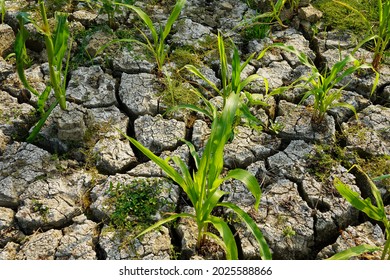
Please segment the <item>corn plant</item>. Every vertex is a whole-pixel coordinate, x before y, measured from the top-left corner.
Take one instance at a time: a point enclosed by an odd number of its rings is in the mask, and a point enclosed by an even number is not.
[[[261,259],[271,259],[271,254],[267,244],[260,230],[250,216],[235,204],[227,202],[219,202],[226,193],[219,188],[225,180],[235,179],[239,180],[245,184],[255,198],[254,208],[258,209],[261,196],[261,189],[255,177],[246,170],[238,169],[230,170],[225,177],[221,177],[224,164],[223,158],[224,146],[232,136],[234,124],[238,114],[237,112],[242,103],[240,99],[241,89],[253,78],[249,78],[245,81],[240,81],[240,73],[249,61],[241,65],[236,50],[232,65],[232,77],[228,78],[227,62],[222,38],[219,34],[219,49],[221,55],[222,83],[224,89],[220,90],[210,82],[215,89],[224,97],[224,105],[221,112],[217,112],[216,108],[199,93],[206,103],[209,109],[203,110],[190,105],[185,107],[199,110],[209,116],[212,120],[211,133],[200,158],[191,142],[183,140],[188,146],[195,163],[196,170],[192,174],[183,161],[176,156],[171,159],[181,172],[176,171],[169,163],[170,159],[163,160],[157,156],[133,138],[126,136],[132,144],[154,162],[175,182],[182,188],[189,198],[195,210],[195,214],[183,213],[172,214],[140,233],[138,237],[168,222],[181,218],[191,218],[195,220],[198,227],[197,246],[198,250],[207,238],[211,238],[225,250],[227,259],[238,259],[237,246],[233,234],[228,225],[222,218],[212,215],[212,210],[219,206],[233,210],[247,226],[259,243]],[[195,67],[187,66],[193,73],[206,79]],[[219,233],[220,237],[209,231],[211,224]]]
[[[370,41],[374,41],[374,52],[372,65],[375,70],[378,70],[390,41],[390,0],[378,0],[377,4],[378,8],[378,21],[375,23],[369,21],[361,12],[350,5],[341,1],[333,0],[336,3],[348,8],[350,10],[359,15],[364,22],[366,23],[369,34],[355,49],[356,50],[363,45]]]
[[[42,24],[40,24],[32,19],[25,13],[19,13],[18,17],[20,28],[16,37],[14,49],[16,58],[17,72],[20,80],[25,88],[38,97],[38,110],[41,116],[40,120],[34,128],[27,140],[33,141],[51,112],[59,103],[62,110],[66,110],[66,76],[70,54],[68,50],[68,41],[70,36],[66,13],[55,13],[56,24],[53,34],[47,18],[44,0],[38,1]],[[29,34],[25,27],[25,24],[31,22],[37,30],[44,36],[47,55],[48,59],[50,80],[49,84],[41,94],[30,85],[25,75],[24,69],[28,60],[27,50],[25,44]],[[45,107],[51,91],[53,89],[56,101],[52,103],[46,112]],[[63,70],[63,60],[67,55],[67,60],[65,68]]]
[[[271,254],[267,244],[259,228],[249,215],[235,204],[228,202],[219,202],[226,193],[219,188],[225,180],[236,179],[244,183],[251,192],[255,199],[254,209],[258,209],[261,196],[261,190],[259,184],[254,176],[247,171],[242,169],[238,169],[230,170],[225,177],[221,177],[224,165],[223,156],[224,147],[231,135],[232,129],[239,103],[239,95],[232,91],[226,99],[225,105],[220,115],[214,119],[211,129],[211,133],[201,157],[197,153],[193,145],[189,142],[185,141],[188,145],[195,163],[196,169],[191,177],[190,171],[183,161],[178,157],[173,157],[172,160],[179,168],[181,172],[176,171],[169,163],[168,160],[164,160],[154,154],[148,149],[132,138],[126,136],[132,144],[154,162],[174,181],[182,188],[189,198],[195,210],[195,214],[183,213],[172,214],[168,217],[162,220],[140,233],[137,237],[157,228],[166,223],[181,218],[190,218],[196,221],[198,228],[198,237],[197,249],[201,247],[207,237],[211,238],[225,250],[227,259],[238,259],[237,246],[232,232],[227,223],[220,217],[212,215],[212,211],[218,206],[224,207],[230,209],[235,212],[238,216],[247,226],[258,242],[260,247],[260,255],[262,259],[271,259]],[[211,224],[219,233],[220,237],[208,230]]]
[[[5,23],[4,22],[6,11],[5,0],[0,0],[0,7],[1,19],[1,23]]]
[[[309,76],[300,78],[291,84],[291,87],[302,87],[305,89],[305,93],[301,101],[301,104],[303,102],[311,96],[314,96],[313,115],[312,120],[317,123],[322,122],[327,111],[332,108],[339,107],[344,107],[349,109],[356,114],[355,108],[351,105],[345,102],[341,102],[337,101],[342,97],[342,91],[347,85],[339,87],[340,83],[347,77],[352,74],[361,69],[372,69],[372,66],[366,64],[362,64],[356,59],[352,55],[348,55],[343,59],[332,66],[330,70],[326,69],[323,73],[318,69],[316,65],[309,59],[307,55],[297,50],[292,46],[287,46],[281,43],[276,43],[266,48],[259,54],[258,59],[262,58],[268,49],[276,47],[294,54],[297,56],[301,63],[311,69],[311,73]],[[378,82],[379,77],[377,71],[376,74],[374,85],[371,92],[374,92]],[[287,89],[289,87],[285,87],[283,90]]]
[[[347,260],[353,257],[357,257],[365,253],[371,253],[380,250],[380,248],[379,247],[367,244],[364,244],[349,248],[341,252],[337,253],[331,257],[326,260]]]
[[[98,9],[100,14],[106,14],[110,28],[115,29],[119,26],[115,19],[115,14],[119,12],[118,7],[116,4],[116,2],[120,3],[129,4],[129,5],[134,3],[134,0],[116,0],[118,1],[112,0],[82,0],[79,2],[83,2],[87,4],[90,9]]]
[[[193,65],[185,65],[184,68],[207,83],[217,94],[223,97],[223,104],[225,104],[227,98],[231,92],[235,92],[237,95],[241,96],[237,113],[237,117],[242,116],[248,119],[251,124],[266,128],[267,126],[253,115],[250,111],[248,105],[260,105],[265,107],[268,106],[267,99],[274,95],[279,94],[279,89],[268,94],[268,83],[267,79],[263,78],[266,91],[266,94],[260,98],[258,95],[247,92],[244,89],[247,85],[254,81],[262,78],[262,77],[256,74],[253,74],[242,80],[241,75],[244,69],[254,57],[255,53],[251,54],[244,63],[241,64],[240,56],[236,47],[234,47],[231,68],[229,70],[227,56],[224,42],[222,34],[218,32],[218,46],[220,63],[221,83],[221,89],[204,75],[201,72],[198,68]],[[175,107],[172,109],[183,108],[190,109],[206,115],[212,120],[215,118],[217,111],[215,107],[197,90],[192,91],[201,98],[206,105],[205,109],[196,106],[183,104]],[[243,97],[247,98],[248,102],[244,102]]]
[[[270,0],[271,11],[266,12],[262,13],[260,12],[256,15],[241,23],[238,27],[243,27],[245,32],[245,36],[250,39],[254,38],[261,39],[266,37],[270,31],[271,25],[276,22],[283,27],[288,27],[284,25],[280,17],[280,15],[284,7],[287,0],[277,0],[275,4],[273,0]],[[253,7],[256,5],[248,3],[248,6]]]
[[[369,184],[372,194],[375,199],[375,203],[372,203],[370,198],[362,199],[359,194],[351,189],[348,185],[343,183],[339,178],[335,178],[334,182],[334,186],[343,197],[354,207],[359,210],[363,212],[370,218],[376,221],[383,223],[385,230],[386,241],[382,252],[381,259],[386,259],[390,260],[390,221],[387,216],[383,201],[380,192],[371,178],[358,166],[352,166],[359,175],[364,177],[366,182]],[[371,251],[377,249],[364,243],[365,248],[360,247],[360,253]],[[374,179],[375,180],[386,178],[389,175],[385,175]]]
[[[152,53],[156,61],[159,72],[161,75],[162,68],[168,53],[168,48],[165,44],[165,40],[169,34],[171,30],[172,26],[179,16],[183,7],[185,6],[186,0],[177,0],[177,1],[170,15],[164,28],[161,25],[158,30],[155,27],[150,17],[140,8],[136,6],[124,3],[116,2],[114,4],[128,8],[136,13],[143,22],[148,28],[152,36],[151,41],[149,38],[144,32],[140,30],[142,36],[146,42],[146,43],[140,41],[136,39],[128,38],[112,40],[112,41],[102,47],[98,52],[110,45],[116,43],[120,42],[135,43],[139,44],[143,46]]]
[[[262,19],[266,19],[266,23],[268,22],[272,23],[271,22],[277,21],[282,27],[286,27],[288,26],[284,25],[280,17],[280,15],[282,11],[287,0],[277,0],[275,4],[274,4],[272,0],[270,2],[270,3],[272,10],[268,12],[263,13],[255,17],[255,19],[259,20]]]

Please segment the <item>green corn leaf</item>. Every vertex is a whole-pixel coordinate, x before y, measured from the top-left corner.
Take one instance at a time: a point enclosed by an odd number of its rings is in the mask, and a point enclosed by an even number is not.
[[[68,42],[70,33],[67,19],[68,15],[64,13],[57,12],[55,18],[56,16],[56,29],[53,36],[54,54],[54,59],[55,57],[54,65],[58,68],[55,70],[59,71],[61,70],[62,64],[63,59],[67,53],[68,46]]]
[[[267,78],[263,77],[265,92],[267,95],[269,91],[269,82]]]
[[[119,133],[120,133],[126,138],[138,149],[146,156],[155,163],[173,180],[181,186],[183,187],[184,186],[186,192],[186,185],[184,180],[180,174],[164,160],[157,156],[147,148],[145,147],[135,139],[128,136],[124,133],[121,130],[117,129]]]
[[[186,2],[186,0],[178,0],[176,3],[166,24],[163,32],[162,35],[161,41],[164,41],[169,34],[172,26],[176,20],[179,16]]]
[[[184,68],[186,68],[186,69],[200,78],[208,84],[219,94],[221,94],[221,93],[217,86],[205,76],[194,66],[192,65],[185,65]]]
[[[218,231],[223,241],[226,252],[226,258],[229,260],[236,260],[238,259],[238,255],[237,246],[233,235],[232,232],[226,222],[222,219],[218,217],[212,216],[210,216],[208,221],[205,221],[212,224]]]
[[[268,103],[266,102],[263,94],[250,93],[250,92],[245,91],[244,93],[249,102],[249,105],[259,105],[264,107],[268,107]],[[241,110],[241,107],[240,108]]]
[[[263,127],[266,127],[266,124],[262,122],[262,121],[252,114],[252,113],[247,105],[243,103],[241,103],[239,109],[240,111],[246,119],[247,119],[252,123],[259,125]],[[268,106],[268,104],[266,103],[263,104],[266,106]],[[260,105],[261,105],[261,103],[257,103]]]
[[[256,53],[252,53],[247,59],[241,66],[240,69],[240,74],[250,62],[254,57]]]
[[[166,112],[167,113],[181,109],[189,109],[189,110],[203,114],[212,120],[214,118],[213,114],[206,110],[199,107],[195,105],[189,104],[178,104],[180,105],[176,105],[168,109]]]
[[[162,26],[161,25],[159,26],[158,41],[156,42],[154,42],[155,48],[154,46],[154,51],[156,52],[158,59],[157,59],[159,62],[163,62],[165,58],[166,54],[164,41],[163,34]],[[146,37],[145,35],[144,37]],[[162,66],[162,63],[161,64]]]
[[[177,214],[173,214],[168,217],[157,222],[151,226],[144,230],[135,237],[135,239],[149,232],[157,229],[164,224],[175,220],[179,218],[188,218],[195,219],[195,216],[191,214],[185,213],[181,213]]]
[[[133,5],[129,5],[124,3],[119,3],[117,2],[114,4],[126,7],[132,10],[137,13],[137,14],[147,26],[151,32],[154,43],[157,44],[159,40],[158,33],[154,26],[152,21],[148,15],[140,8]]]
[[[199,216],[200,220],[204,221],[208,219],[211,214],[212,211],[218,203],[223,196],[223,195],[228,194],[218,189],[213,191],[208,192],[208,198],[204,201],[199,201],[197,206],[198,206],[201,211],[199,212],[201,213],[197,213],[197,216]]]
[[[259,75],[257,74],[253,74],[247,77],[247,78],[240,82],[239,83],[238,89],[237,93],[238,93],[243,89],[249,84],[254,81],[263,78]],[[265,79],[264,77],[263,81]]]
[[[357,119],[357,113],[355,107],[353,105],[343,102],[339,102],[337,103],[331,103],[333,104],[328,107],[330,108],[339,107],[343,107],[348,109],[352,111],[356,117]]]
[[[218,206],[220,206],[228,208],[234,211],[238,216],[247,226],[247,227],[251,232],[256,239],[259,245],[260,255],[263,260],[270,260],[272,259],[272,255],[270,251],[269,247],[261,231],[251,217],[244,211],[236,205],[232,203],[227,202],[223,202],[218,204]]]
[[[53,110],[58,104],[58,103],[57,99],[55,102],[53,102],[49,108],[44,114],[35,126],[30,134],[26,140],[28,142],[32,143],[35,139],[41,129],[49,116]]]
[[[367,253],[371,253],[376,251],[381,250],[381,248],[371,245],[367,244],[363,244],[355,247],[353,247],[338,253],[327,259],[328,260],[348,260],[353,257],[356,257],[362,254]]]
[[[5,0],[1,0],[0,3],[0,7],[1,19],[1,23],[4,23],[5,16],[6,12],[6,9]]]
[[[254,197],[255,199],[255,203],[254,205],[255,209],[258,209],[260,203],[261,195],[262,194],[260,186],[256,178],[249,171],[241,169],[233,169],[235,170],[230,170],[227,175],[222,179],[226,180],[235,179],[241,181],[250,191]]]
[[[187,172],[188,170],[183,167],[184,163],[180,162],[177,158],[173,158],[174,162],[176,159],[175,163],[179,164],[180,169],[185,172],[186,179],[183,179],[182,175],[180,174],[166,161],[157,156],[147,148],[145,147],[135,139],[128,136],[124,133],[118,129],[119,132],[125,137],[138,149],[146,156],[160,167],[167,175],[169,177],[178,184],[189,197],[194,204],[198,199],[198,193],[195,188],[194,184],[189,180],[190,176]],[[190,185],[186,184],[189,183]]]
[[[258,60],[262,58],[269,49],[274,48],[278,48],[285,51],[295,54],[298,58],[302,64],[312,69],[314,65],[309,59],[306,54],[297,50],[292,46],[288,46],[282,43],[274,43],[266,48],[259,54],[257,58]]]
[[[360,65],[358,61],[350,55],[348,55],[345,59],[337,63],[332,67],[330,75],[326,77],[326,88],[330,88],[334,86],[338,83],[340,82],[346,77],[352,74],[358,70],[363,68],[367,68],[368,67],[365,65]],[[351,67],[350,67],[343,71],[347,64],[352,62],[357,64]],[[373,67],[367,66],[371,68]]]
[[[232,92],[225,101],[225,105],[221,117],[214,120],[211,134],[208,143],[207,141],[205,152],[206,152],[205,156],[210,157],[211,161],[208,174],[208,182],[211,184],[219,177],[223,168],[223,161],[224,147],[227,142],[232,134],[232,129],[238,107],[239,101],[239,95]],[[200,165],[202,168],[202,160]]]
[[[334,183],[335,188],[336,188],[343,197],[356,208],[366,214],[371,218],[378,221],[382,221],[386,217],[383,211],[382,211],[372,204],[369,198],[363,200],[358,193],[350,189],[350,187],[342,182],[337,178],[335,178]]]
[[[25,45],[27,39],[29,34],[24,25],[29,21],[28,15],[25,13],[19,13],[17,17],[19,21],[19,31],[16,36],[15,41],[14,48],[16,60],[16,66],[18,75],[20,80],[25,88],[38,97],[40,95],[29,83],[25,75],[24,69],[26,65],[26,62],[28,58],[27,51]]]
[[[379,38],[380,37],[376,34],[370,36],[368,36],[358,43],[351,53],[351,55],[355,55],[353,54],[362,47],[362,46],[371,41],[373,41]]]
[[[62,109],[66,109],[66,94],[65,90],[66,76],[67,73],[62,78],[62,68],[63,60],[66,54],[70,54],[68,50],[69,37],[70,33],[67,18],[67,14],[56,12],[56,29],[53,36],[53,39],[49,37],[45,38],[49,59],[50,76],[51,84],[54,90],[56,98],[57,98]],[[67,61],[68,65],[69,58],[68,56]],[[65,71],[67,71],[67,65],[66,66]],[[52,52],[50,51],[52,48]]]
[[[199,195],[196,190],[195,186],[190,173],[187,166],[185,164],[179,157],[173,157],[172,159],[174,162],[180,169],[183,175],[185,183],[185,185],[180,185],[186,193],[190,200],[193,204],[197,203],[198,200],[199,202]]]
[[[375,184],[367,174],[362,170],[360,166],[355,165],[354,167],[355,171],[359,173],[359,175],[365,177],[365,181],[369,183],[371,191],[376,201],[377,207],[378,209],[381,213],[383,215],[381,221],[387,220],[386,217],[385,213],[386,213],[384,205],[380,191],[378,189]]]
[[[37,103],[38,107],[38,111],[42,114],[44,114],[44,109],[45,105],[50,93],[51,89],[50,85],[49,87],[48,85],[43,92],[39,96]]]
[[[372,179],[374,181],[380,181],[385,179],[390,178],[390,174],[386,174],[386,175],[379,176]]]

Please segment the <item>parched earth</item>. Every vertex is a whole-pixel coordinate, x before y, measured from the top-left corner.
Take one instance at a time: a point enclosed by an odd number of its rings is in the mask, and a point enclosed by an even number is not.
[[[204,146],[210,132],[210,121],[203,115],[180,111],[174,114],[165,114],[168,105],[162,95],[162,78],[155,73],[156,65],[144,49],[137,46],[130,48],[116,46],[102,53],[97,50],[115,36],[102,30],[92,32],[83,40],[75,38],[72,56],[84,49],[93,57],[71,70],[67,87],[67,110],[54,109],[34,143],[26,143],[26,136],[36,120],[35,99],[24,90],[17,76],[13,58],[5,59],[12,51],[17,29],[16,14],[28,1],[6,1],[7,13],[0,29],[0,259],[224,259],[224,253],[213,243],[206,250],[196,252],[196,224],[184,219],[134,239],[143,224],[157,221],[167,212],[193,212],[184,193],[153,163],[146,160],[119,131],[125,132],[162,157],[177,155],[191,167],[190,152],[180,139],[190,140],[199,151]],[[343,88],[342,101],[353,105],[357,111],[357,117],[347,108],[333,108],[327,113],[321,126],[313,125],[310,99],[301,105],[302,92],[296,89],[268,99],[269,107],[252,106],[251,111],[266,124],[274,123],[283,124],[278,134],[253,128],[242,122],[236,126],[234,140],[226,145],[224,159],[226,170],[238,167],[246,169],[257,177],[263,192],[259,209],[253,209],[254,199],[244,186],[236,181],[226,182],[222,188],[229,193],[223,200],[235,203],[250,214],[264,234],[275,259],[325,259],[347,248],[365,243],[383,247],[385,238],[382,226],[357,211],[339,195],[332,182],[336,176],[366,197],[366,183],[347,171],[355,163],[364,163],[374,171],[390,171],[390,68],[385,62],[380,69],[380,80],[375,93],[370,95],[374,76],[369,73],[355,73],[338,86]],[[320,31],[314,34],[310,26],[320,21],[321,13],[304,0],[296,11],[283,14],[289,23],[288,27],[273,26],[271,35],[264,39],[244,39],[239,23],[256,13],[244,1],[228,0],[220,1],[188,0],[167,41],[171,56],[183,50],[191,50],[193,55],[202,53],[199,67],[208,79],[220,84],[215,40],[218,30],[235,42],[243,59],[252,52],[258,53],[271,43],[278,42],[293,46],[319,64],[333,65],[342,56],[350,53],[355,46],[351,36],[331,31]],[[243,73],[243,78],[255,73],[268,79],[270,90],[287,85],[310,72],[294,55],[275,49],[270,51],[260,60],[252,60]],[[26,71],[28,79],[36,89],[43,90],[48,77],[48,68],[41,38],[30,26],[31,37],[27,44],[33,63]],[[75,4],[70,11],[70,21],[73,34],[106,23],[106,17]],[[229,222],[236,233],[241,259],[259,259],[259,248],[251,233],[233,217]],[[147,10],[155,22],[164,22],[169,15],[167,0],[155,7],[140,0],[137,4]],[[137,17],[124,11],[116,20],[123,26],[132,26]],[[377,183],[390,214],[389,184],[384,181]],[[247,92],[265,94],[264,82],[260,80],[247,85]],[[195,86],[208,87],[186,72],[187,87]],[[368,63],[373,54],[362,49],[355,55]],[[165,69],[174,73],[178,63],[168,61]],[[120,198],[127,190],[133,195],[121,205]],[[208,98],[217,105],[220,100],[209,90]],[[362,258],[379,258],[375,252]],[[137,208],[153,211],[146,215]],[[127,208],[135,200],[135,207]],[[224,216],[229,217],[229,213],[220,212]]]

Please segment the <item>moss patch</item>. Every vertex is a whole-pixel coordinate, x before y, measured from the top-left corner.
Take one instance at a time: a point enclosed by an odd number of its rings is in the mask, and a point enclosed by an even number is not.
[[[349,169],[355,164],[359,165],[362,169],[371,179],[386,174],[390,174],[390,155],[364,157],[355,152],[350,151],[337,145],[332,146],[326,145],[315,145],[315,153],[308,156],[309,166],[309,172],[316,176],[321,181],[326,181],[331,174],[332,168],[340,164],[346,168]],[[390,178],[389,178],[382,181],[381,183],[385,185],[390,185]]]

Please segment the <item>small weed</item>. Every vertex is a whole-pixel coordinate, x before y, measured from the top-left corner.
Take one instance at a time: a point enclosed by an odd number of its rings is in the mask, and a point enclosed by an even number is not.
[[[308,156],[308,169],[310,173],[316,176],[319,181],[324,182],[330,177],[332,169],[339,164],[347,168],[351,168],[354,164],[360,165],[371,178],[377,177],[386,174],[390,174],[390,156],[386,155],[380,156],[373,156],[361,155],[357,152],[347,151],[347,149],[339,146],[340,145],[321,145],[319,144],[314,146],[314,153],[309,155]],[[381,183],[385,185],[390,183],[390,178],[384,178]]]
[[[150,182],[143,180],[132,181],[130,184],[125,184],[117,183],[116,185],[111,182],[107,193],[110,197],[108,204],[112,205],[114,210],[110,217],[111,225],[121,231],[135,231],[133,229],[142,230],[151,225],[155,220],[154,216],[162,206],[168,202],[164,198],[160,197],[161,191],[157,182]]]
[[[238,26],[243,28],[243,35],[246,40],[257,39],[262,39],[268,36],[271,30],[272,25],[276,23],[283,27],[286,27],[281,20],[280,15],[285,5],[287,0],[277,0],[275,4],[273,0],[270,0],[269,3],[270,11],[263,12],[258,9],[257,4],[252,1],[247,1],[248,6],[251,7],[257,11],[256,15],[248,19],[246,19]]]
[[[271,18],[266,18],[262,20],[262,22],[257,21],[256,16],[253,18],[246,19],[244,24],[243,35],[245,40],[248,41],[255,39],[262,39],[267,38],[271,30]]]
[[[282,233],[285,238],[290,238],[296,235],[296,233],[292,228],[291,226],[285,226],[283,229]]]
[[[164,89],[161,94],[163,103],[169,107],[175,106],[181,104],[197,104],[199,100],[198,96],[193,94],[190,89],[191,85],[187,83],[178,75],[174,73],[172,78],[168,71],[164,71],[164,76],[161,80],[163,84]]]
[[[199,66],[201,65],[201,58],[200,54],[197,54],[194,50],[189,47],[185,47],[183,48],[177,48],[170,54],[169,59],[172,62],[180,69],[181,68],[188,64]]]
[[[38,212],[41,217],[45,220],[47,220],[47,216],[49,212],[49,208],[47,206],[35,199],[33,199],[32,202],[33,203],[32,208],[32,212]]]
[[[325,145],[314,145],[314,153],[308,155],[308,170],[318,179],[322,182],[325,182],[329,177],[331,173],[332,168],[339,163],[337,152],[335,155],[335,149],[333,146]]]

